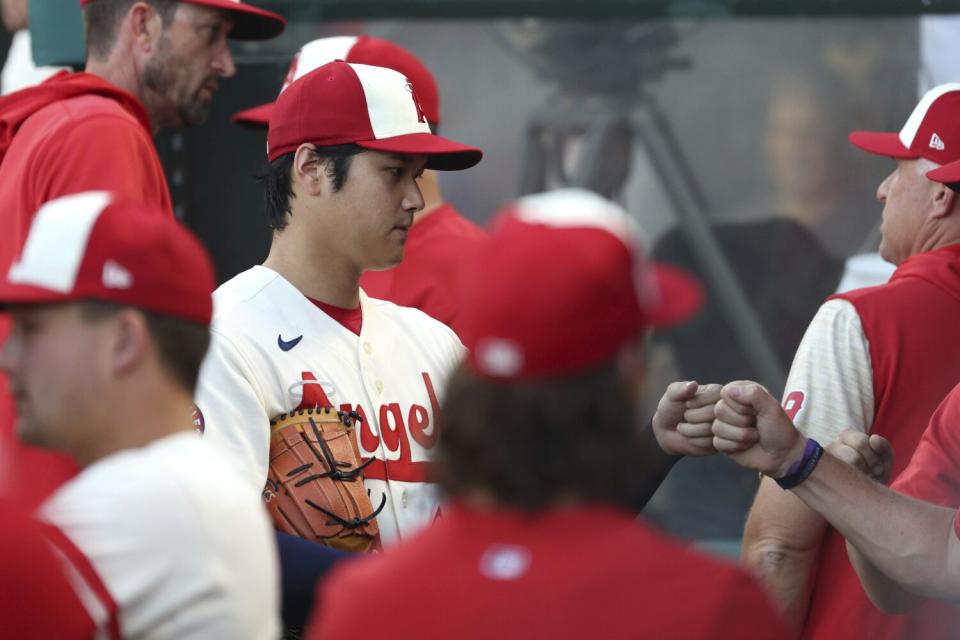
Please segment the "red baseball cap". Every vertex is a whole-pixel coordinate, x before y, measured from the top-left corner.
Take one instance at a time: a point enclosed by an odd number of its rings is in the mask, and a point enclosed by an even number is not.
[[[413,86],[427,121],[433,125],[440,125],[440,105],[439,94],[435,79],[427,67],[408,50],[386,40],[362,35],[358,36],[337,36],[319,39],[307,43],[295,54],[280,93],[305,74],[331,61],[340,60],[350,63],[364,64],[392,69],[406,76]],[[267,127],[274,103],[272,102],[238,112],[230,118],[235,123],[261,127]]]
[[[277,99],[270,117],[268,135],[268,158],[270,162],[297,149],[301,144],[312,143],[320,147],[347,144],[355,144],[366,149],[389,153],[427,155],[427,168],[441,170],[459,170],[475,166],[482,157],[482,150],[431,133],[427,119],[413,86],[401,73],[382,67],[335,61],[313,70],[291,84]]]
[[[35,216],[21,255],[0,283],[0,305],[39,304],[92,299],[132,306],[195,323],[209,324],[212,313],[211,294],[216,285],[212,264],[203,246],[193,234],[163,211],[129,200],[117,198],[106,192],[86,192],[53,200],[42,206]]]
[[[495,219],[491,233],[464,268],[460,303],[461,335],[469,351],[468,366],[479,375],[503,379],[525,379],[574,374],[611,358],[622,346],[649,327],[666,326],[686,320],[703,304],[703,288],[693,277],[677,269],[648,263],[644,258],[638,224],[617,205],[589,191],[566,189],[522,198],[501,211]]]
[[[225,10],[231,13],[234,23],[228,37],[237,40],[263,40],[272,38],[282,33],[286,25],[286,20],[278,14],[235,0],[178,0],[182,2]],[[95,0],[80,0],[80,6],[86,6]]]
[[[960,110],[960,83],[950,83],[935,87],[924,95],[899,133],[854,131],[849,136],[849,140],[856,146],[871,153],[892,158],[905,159],[925,158],[941,166],[926,173],[926,178],[943,183],[960,182]]]

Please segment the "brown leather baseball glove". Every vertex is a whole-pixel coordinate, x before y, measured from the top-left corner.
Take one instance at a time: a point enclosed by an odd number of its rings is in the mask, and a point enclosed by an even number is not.
[[[378,508],[374,509],[363,483],[362,470],[374,460],[362,462],[354,434],[354,426],[360,418],[356,413],[343,413],[330,408],[297,410],[271,420],[270,466],[263,496],[274,523],[278,530],[339,549],[351,551],[368,551],[378,539],[378,529],[375,518],[385,505],[385,495]]]

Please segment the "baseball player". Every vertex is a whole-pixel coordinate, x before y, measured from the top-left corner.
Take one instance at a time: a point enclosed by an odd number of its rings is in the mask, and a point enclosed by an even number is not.
[[[458,267],[485,235],[481,228],[461,215],[450,203],[444,201],[437,172],[427,169],[417,181],[424,201],[424,207],[414,215],[414,222],[409,232],[401,264],[390,269],[365,271],[361,278],[361,287],[367,295],[403,306],[415,307],[458,331],[456,295]],[[390,68],[406,76],[416,92],[421,107],[432,132],[436,133],[441,123],[439,94],[435,79],[428,68],[409,51],[387,40],[362,35],[358,36],[338,36],[318,39],[304,45],[294,57],[281,93],[295,80],[322,65],[335,60]],[[232,121],[256,127],[267,127],[273,102],[236,113]]]
[[[5,203],[0,236],[0,273],[4,273],[21,249],[34,212],[44,203],[59,196],[95,189],[107,190],[150,204],[165,215],[173,216],[167,183],[151,137],[160,128],[193,125],[203,121],[220,78],[234,75],[235,70],[227,38],[258,39],[278,35],[285,25],[281,16],[232,0],[82,0],[88,55],[85,73],[62,73],[39,85],[0,98],[0,198]],[[77,470],[70,459],[23,447],[11,437],[15,418],[8,393],[1,392],[0,401],[0,492],[13,485],[18,495],[38,502]],[[0,316],[0,341],[7,334],[9,322]],[[29,474],[31,481],[25,488],[20,480]]]
[[[87,557],[91,570],[80,588],[82,601],[102,636],[114,638],[270,638],[278,636],[277,568],[272,529],[260,503],[226,455],[197,436],[192,419],[194,385],[209,340],[208,325],[212,312],[213,266],[198,240],[171,218],[105,192],[86,192],[51,201],[36,214],[23,251],[0,285],[0,302],[9,310],[14,328],[0,356],[0,366],[8,373],[19,416],[18,433],[25,442],[71,454],[83,469],[42,505],[38,515],[63,533],[52,541],[71,563]]]
[[[879,187],[877,197],[883,203],[881,256],[899,267],[887,284],[835,295],[818,310],[800,345],[785,388],[784,407],[800,431],[828,446],[845,427],[888,438],[899,455],[893,474],[898,475],[913,452],[935,408],[960,377],[960,361],[943,345],[952,344],[960,313],[960,215],[957,195],[948,185],[960,180],[960,170],[944,165],[960,158],[960,83],[931,89],[920,101],[899,134],[868,132],[851,133],[850,142],[867,151],[896,159],[897,168]],[[781,490],[772,479],[763,480],[745,528],[743,558],[764,579],[792,623],[808,638],[954,638],[960,630],[960,617],[936,603],[895,619],[882,614],[868,601],[849,562],[843,537],[794,495]]]
[[[444,405],[444,430],[436,458],[438,481],[451,501],[444,518],[415,539],[390,552],[342,565],[324,584],[309,638],[335,638],[365,619],[370,634],[425,638],[491,638],[508,629],[510,637],[699,638],[781,638],[787,632],[759,586],[744,572],[681,547],[634,518],[636,479],[649,454],[641,445],[641,431],[633,420],[643,367],[642,338],[652,326],[681,321],[696,309],[687,303],[699,295],[694,282],[644,263],[633,221],[614,204],[584,190],[564,190],[520,199],[499,215],[489,239],[466,268],[463,288],[464,338],[470,354],[450,381]],[[377,616],[363,614],[370,603],[377,603]],[[418,576],[416,589],[408,588],[410,574]],[[696,605],[681,595],[696,591]]]
[[[463,355],[463,346],[450,329],[420,311],[369,298],[358,286],[363,271],[395,266],[401,259],[414,214],[425,206],[416,180],[424,169],[457,170],[475,165],[482,151],[433,134],[408,79],[391,69],[337,61],[324,65],[293,82],[273,105],[268,135],[269,175],[265,178],[268,216],[275,233],[267,260],[225,283],[216,292],[212,348],[202,370],[197,402],[208,440],[238,456],[250,481],[258,490],[264,488],[270,462],[271,420],[294,410],[330,407],[356,416],[355,442],[366,463],[362,473],[372,509],[357,516],[370,523],[374,515],[382,543],[391,545],[437,517],[437,500],[427,475],[427,463],[437,438],[437,412],[446,377]]]
[[[846,539],[851,561],[872,601],[887,613],[902,613],[916,607],[926,598],[939,598],[955,604],[960,597],[960,511],[939,504],[960,504],[960,444],[955,431],[960,418],[960,386],[955,387],[935,412],[910,462],[889,490],[882,483],[892,471],[892,451],[884,437],[848,430],[824,452],[820,444],[796,430],[783,410],[765,390],[755,383],[739,382],[726,386],[716,410],[717,448],[728,452],[739,464],[763,472],[780,483],[812,509],[827,519]],[[843,463],[847,462],[880,479],[879,483]],[[757,443],[744,448],[739,441],[746,436]],[[930,623],[950,624],[942,618]]]

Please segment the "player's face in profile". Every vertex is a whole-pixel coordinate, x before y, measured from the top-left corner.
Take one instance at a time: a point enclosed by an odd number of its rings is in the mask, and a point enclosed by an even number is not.
[[[53,449],[64,449],[80,435],[77,428],[86,408],[95,403],[98,368],[97,346],[103,343],[99,325],[83,318],[77,304],[51,304],[13,307],[10,313],[13,323],[11,334],[0,352],[0,366],[9,376],[9,388],[16,404],[18,415],[18,434],[25,443]]]
[[[376,152],[365,152],[353,157],[347,180],[340,191],[336,193],[339,222],[352,253],[357,258],[360,269],[378,270],[395,266],[401,261],[405,244],[415,213],[424,207],[424,201],[418,185],[418,177],[422,174],[426,160],[425,156],[399,155]]]
[[[232,25],[231,19],[226,12],[181,2],[177,8],[173,22],[165,28],[154,53],[144,67],[143,82],[154,93],[158,102],[158,125],[171,127],[193,126],[204,122],[221,77],[229,77],[235,74],[235,68],[227,37]]]
[[[879,253],[885,260],[898,265],[920,248],[915,246],[924,217],[930,205],[933,190],[937,188],[936,184],[926,179],[924,174],[929,167],[917,160],[898,160],[896,169],[880,185],[877,192],[878,199],[884,203],[881,225],[882,236]]]

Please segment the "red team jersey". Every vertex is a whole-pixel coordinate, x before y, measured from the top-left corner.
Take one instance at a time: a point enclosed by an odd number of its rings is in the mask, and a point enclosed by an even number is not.
[[[938,407],[906,468],[891,486],[894,490],[922,500],[953,508],[960,507],[960,385],[957,385]]]
[[[92,74],[63,72],[38,85],[0,98],[0,199],[4,204],[0,237],[0,269],[4,275],[18,255],[37,209],[50,199],[88,190],[109,190],[173,212],[166,179],[153,142],[148,115],[142,105],[132,96]],[[6,377],[0,374],[0,494],[17,478],[29,477],[29,482],[18,482],[15,493],[35,506],[76,472],[76,466],[68,457],[20,445],[14,438],[15,409],[7,388]],[[9,333],[9,318],[0,314],[0,345]]]
[[[343,566],[324,582],[308,638],[343,638],[355,633],[359,622],[365,636],[428,640],[510,638],[577,638],[686,640],[695,638],[784,639],[791,637],[757,583],[742,570],[676,544],[624,512],[608,507],[583,507],[530,516],[507,511],[483,512],[456,505],[444,508],[443,517],[420,536],[383,555],[365,558]]]
[[[897,480],[916,449],[935,409],[960,379],[960,358],[949,348],[960,322],[960,244],[910,257],[897,270],[888,284],[847,293],[837,296],[851,302],[859,315],[869,346],[873,378],[875,418],[870,432],[887,437],[896,453],[894,476]],[[960,633],[960,613],[947,604],[930,601],[908,614],[892,616],[880,612],[867,597],[848,559],[844,538],[829,527],[822,543],[808,617],[802,637],[819,639],[854,638],[880,640],[957,638]],[[956,506],[959,495],[941,492],[922,498]]]
[[[370,297],[392,301],[399,305],[417,308],[460,333],[457,325],[458,267],[486,234],[481,228],[461,215],[449,204],[445,203],[411,227],[401,264],[389,270],[364,272],[360,282],[361,287]]]

